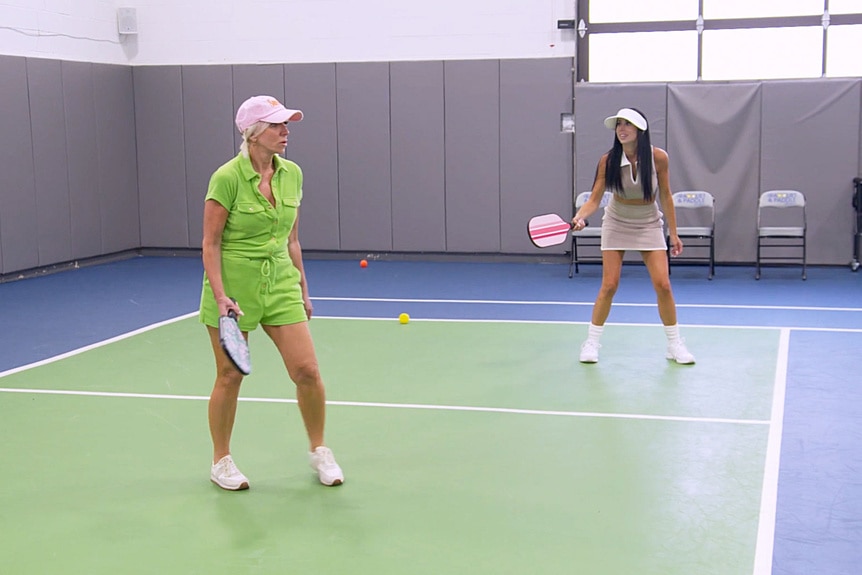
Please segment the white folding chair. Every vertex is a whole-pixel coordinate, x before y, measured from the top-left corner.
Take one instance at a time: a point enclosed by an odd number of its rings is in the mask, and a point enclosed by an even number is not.
[[[601,254],[580,255],[579,248],[601,248],[601,218],[597,210],[588,220],[589,225],[581,230],[572,231],[571,257],[568,278],[573,277],[573,271],[578,274],[580,262],[601,262]],[[592,193],[588,191],[577,194],[574,207],[576,211],[586,203]],[[612,196],[612,192],[604,192],[600,205],[601,210],[606,207]]]
[[[687,190],[674,193],[672,197],[677,218],[677,234],[683,241],[685,255],[668,260],[677,263],[707,263],[709,267],[708,276],[709,281],[713,278],[715,265],[714,255],[715,251],[715,220],[714,197],[709,192],[697,190]],[[668,254],[670,259],[670,244],[668,241]]]
[[[760,279],[761,269],[764,261],[771,261],[779,265],[786,264],[800,263],[802,267],[802,279],[806,280],[806,238],[807,224],[805,208],[805,197],[801,192],[794,190],[771,190],[761,194],[758,205],[757,220],[757,258],[755,279]]]

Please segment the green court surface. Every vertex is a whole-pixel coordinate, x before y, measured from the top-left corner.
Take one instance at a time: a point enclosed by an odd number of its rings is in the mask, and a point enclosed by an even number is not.
[[[311,323],[329,396],[327,438],[346,474],[346,484],[336,488],[321,487],[306,463],[306,442],[290,383],[274,350],[260,330],[251,336],[254,371],[244,384],[233,442],[233,457],[252,483],[249,492],[225,493],[209,482],[210,445],[205,405],[214,374],[208,340],[196,318],[189,318],[0,378],[0,428],[6,487],[0,493],[0,573],[176,574],[307,573],[380,574],[514,574],[541,573],[669,575],[751,575],[755,558],[768,435],[780,347],[778,329],[686,328],[686,341],[699,358],[696,366],[679,366],[664,360],[664,334],[659,326],[607,326],[599,365],[580,365],[575,353],[587,327],[577,324],[496,322],[392,321],[319,319]]]

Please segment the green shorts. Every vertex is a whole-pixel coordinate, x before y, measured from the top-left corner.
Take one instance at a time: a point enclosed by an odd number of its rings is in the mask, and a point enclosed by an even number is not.
[[[222,279],[226,294],[236,300],[243,313],[237,320],[242,331],[252,331],[259,325],[285,325],[299,323],[307,320],[300,283],[301,274],[288,257],[264,259],[254,259],[230,257],[223,257],[222,270]],[[200,307],[200,322],[212,327],[218,327],[219,311],[209,282],[204,273]]]

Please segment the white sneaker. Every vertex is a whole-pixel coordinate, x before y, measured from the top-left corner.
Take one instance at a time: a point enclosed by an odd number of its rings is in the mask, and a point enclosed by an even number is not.
[[[226,455],[213,465],[211,469],[211,481],[223,489],[234,491],[249,489],[249,483],[247,477],[240,472],[234,463],[230,455]]]
[[[309,453],[309,460],[311,468],[317,472],[320,482],[325,485],[330,486],[341,485],[344,481],[344,476],[340,466],[336,463],[333,453],[328,447],[322,446],[318,446],[314,451]]]
[[[683,340],[679,339],[668,343],[666,358],[669,360],[673,360],[679,364],[695,364],[695,357],[689,352],[685,345]]]
[[[596,340],[587,339],[581,346],[579,361],[582,363],[594,363],[598,362],[599,349],[601,346]]]

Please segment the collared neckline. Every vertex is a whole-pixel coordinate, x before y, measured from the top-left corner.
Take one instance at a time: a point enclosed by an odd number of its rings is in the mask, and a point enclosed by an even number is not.
[[[620,165],[622,169],[623,167],[630,166],[630,170],[632,182],[636,184],[638,183],[638,175],[634,169],[626,154],[623,151]]]
[[[260,174],[254,170],[249,157],[247,157],[240,152],[238,155],[240,169],[244,178],[249,181],[253,180],[260,177]],[[278,155],[274,155],[275,163],[275,171],[278,172],[287,169],[287,164],[285,159]]]

